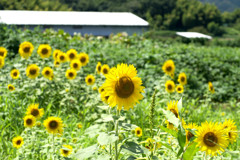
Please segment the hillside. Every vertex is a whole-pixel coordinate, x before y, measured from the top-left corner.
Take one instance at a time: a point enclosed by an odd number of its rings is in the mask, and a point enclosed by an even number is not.
[[[201,2],[210,3],[214,3],[220,10],[220,11],[224,12],[225,11],[231,12],[238,8],[240,8],[240,1],[238,0],[200,0]]]

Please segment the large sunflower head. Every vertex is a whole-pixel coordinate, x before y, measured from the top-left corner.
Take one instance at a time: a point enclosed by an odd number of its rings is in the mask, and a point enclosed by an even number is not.
[[[10,73],[10,74],[13,80],[14,79],[18,79],[20,74],[19,70],[15,69],[13,69]]]
[[[70,66],[71,68],[77,71],[81,69],[81,62],[80,64],[79,60],[75,59],[71,61]]]
[[[54,60],[58,60],[58,57],[59,53],[62,53],[62,51],[58,49],[55,49],[53,52],[53,58]]]
[[[63,147],[64,148],[60,149],[61,154],[63,157],[67,157],[71,154],[72,150],[72,146],[68,145],[63,145]]]
[[[89,61],[89,57],[88,54],[81,52],[78,56],[78,58],[81,64],[81,66],[86,66]]]
[[[39,109],[38,106],[39,108],[39,104],[30,104],[27,109],[27,110],[26,114],[29,115],[31,115],[38,119],[42,117],[44,113],[44,109],[43,108]]]
[[[109,73],[110,69],[108,65],[106,64],[104,64],[101,69],[101,71],[103,75],[107,75]]]
[[[140,127],[136,127],[138,128],[135,128],[135,134],[137,137],[141,137],[142,135],[142,129]]]
[[[181,85],[177,85],[176,88],[177,93],[183,93],[184,91],[184,87]]]
[[[168,80],[165,84],[165,88],[168,93],[173,93],[175,90],[175,84],[172,80]]]
[[[185,73],[183,72],[179,74],[178,78],[178,82],[182,85],[188,84],[187,83],[187,77]]]
[[[208,82],[209,91],[213,94],[215,91],[214,87],[213,86],[212,82]]]
[[[85,79],[86,84],[89,85],[93,85],[95,83],[95,79],[94,76],[90,75],[88,75]]]
[[[0,47],[0,57],[1,57],[5,58],[7,55],[7,49],[3,47]]]
[[[162,67],[162,69],[164,72],[166,74],[172,77],[174,75],[175,67],[174,62],[172,60],[168,60],[166,61],[165,61]]]
[[[0,57],[0,69],[4,66],[5,62],[4,64],[4,58],[2,57]]]
[[[167,105],[167,110],[171,111],[175,116],[177,118],[179,118],[179,114],[178,107],[177,108],[178,101],[170,101]]]
[[[103,85],[105,91],[108,96],[109,94],[109,99],[108,101],[110,106],[115,107],[113,106],[117,106],[117,110],[121,110],[123,106],[125,110],[129,110],[131,108],[143,98],[142,92],[143,93],[144,92],[142,84],[141,78],[137,77],[137,72],[136,68],[132,65],[122,64],[118,64],[116,68],[112,68],[106,76],[106,80],[104,84]]]
[[[72,80],[76,78],[77,72],[73,69],[69,69],[67,70],[65,75],[67,79]]]
[[[12,84],[8,84],[8,90],[10,91],[14,91],[15,89],[15,88]]]
[[[22,58],[28,59],[31,55],[34,49],[34,47],[31,42],[24,42],[20,44],[19,49],[19,53]]]
[[[40,46],[38,48],[37,52],[40,56],[42,58],[49,58],[51,55],[52,50],[50,45],[46,44],[40,44]]]
[[[18,137],[14,137],[12,141],[13,145],[13,147],[17,148],[17,149],[21,147],[24,143],[23,138],[20,136],[16,136]]]
[[[26,127],[33,128],[31,127],[35,126],[36,122],[36,118],[35,117],[31,115],[28,115],[24,117],[24,126]]]
[[[99,75],[101,72],[101,67],[102,69],[101,62],[98,62],[96,66],[96,70]]]
[[[34,79],[37,77],[38,77],[39,73],[39,69],[40,70],[38,66],[36,64],[32,64],[28,66],[26,70],[26,74],[29,78]]]
[[[54,75],[53,72],[53,70],[49,67],[45,67],[42,71],[42,75],[46,78],[50,80],[52,80]]]
[[[232,143],[236,142],[236,140],[238,136],[237,130],[237,126],[236,126],[234,121],[230,119],[229,120],[225,120],[223,124],[222,123],[222,128],[227,131],[228,140]]]
[[[68,58],[66,54],[62,52],[61,51],[58,55],[58,61],[61,63],[67,62]]]
[[[69,50],[68,50],[66,54],[67,54],[68,58],[68,60],[72,61],[72,60],[76,59],[78,54],[77,55],[77,51],[75,49],[71,49]]]
[[[200,150],[204,152],[205,151],[207,155],[211,155],[213,156],[217,155],[217,153],[221,154],[220,150],[221,151],[224,152],[224,149],[227,148],[228,144],[228,140],[226,135],[226,131],[222,129],[222,126],[216,123],[209,122],[211,123],[205,122],[204,124],[203,122],[196,132],[196,139],[194,140],[200,148]]]
[[[49,117],[48,119],[44,120],[44,126],[45,126],[47,131],[52,134],[61,134],[63,129],[63,124],[61,118],[57,117]]]

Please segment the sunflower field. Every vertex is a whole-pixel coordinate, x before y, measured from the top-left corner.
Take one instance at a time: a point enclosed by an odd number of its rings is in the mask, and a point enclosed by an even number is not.
[[[42,32],[38,29],[24,31],[2,27],[0,31],[0,128],[0,159],[39,160],[87,159],[96,160],[171,160],[175,159],[188,160],[195,159],[199,160],[216,159],[240,159],[239,127],[240,123],[240,48],[210,46],[199,46],[194,44],[164,43],[136,35],[129,36],[123,33],[112,35],[108,38],[77,34],[73,36],[61,31],[46,30]]]

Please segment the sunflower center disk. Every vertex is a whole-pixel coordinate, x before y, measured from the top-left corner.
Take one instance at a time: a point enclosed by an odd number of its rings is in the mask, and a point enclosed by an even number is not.
[[[81,57],[80,61],[83,63],[87,60],[86,59],[85,57]]]
[[[98,66],[98,70],[100,73],[101,69],[101,66]]]
[[[39,115],[39,113],[38,109],[34,109],[31,111],[31,115],[35,116],[35,117]]]
[[[56,121],[52,121],[49,123],[49,127],[52,129],[56,129],[58,127],[58,123]]]
[[[169,73],[170,72],[172,71],[172,67],[171,66],[167,66],[166,69]]]
[[[47,75],[51,74],[49,73],[51,72],[47,70],[45,73]]]
[[[11,86],[10,85],[9,90],[13,90],[13,87]]]
[[[139,129],[137,132],[138,136],[140,133]]]
[[[117,82],[115,86],[115,90],[118,96],[122,98],[127,98],[132,95],[132,94],[134,91],[134,85],[130,77],[124,76],[125,77],[121,77]]]
[[[108,100],[109,96],[105,96],[105,99]]]
[[[172,90],[172,88],[173,88],[171,84],[170,84],[166,87],[170,90]]]
[[[18,145],[22,144],[21,143],[21,140],[19,140],[15,143]]]
[[[181,77],[181,82],[185,82],[185,77]]]
[[[214,133],[212,132],[207,132],[209,133],[205,134],[203,139],[204,143],[208,146],[213,147],[218,143],[218,139]]]
[[[69,77],[73,77],[73,73],[71,71],[69,74]]]
[[[35,75],[37,71],[35,70],[37,69],[30,69],[30,73],[31,75]]]
[[[26,53],[28,53],[30,51],[30,47],[26,47],[22,50]]]
[[[64,56],[60,56],[60,59],[63,60],[66,58]]]
[[[233,137],[231,136],[231,132],[228,132],[228,133],[229,138]]]
[[[42,54],[44,55],[48,53],[48,50],[45,48],[42,49]]]
[[[78,64],[76,63],[74,63],[73,66],[74,68],[78,68]]]
[[[69,57],[71,58],[69,59],[74,59],[75,57],[75,56],[72,52]]]
[[[170,110],[176,117],[177,118],[178,118],[178,114],[176,110],[174,109],[170,109]]]
[[[89,77],[88,82],[91,83],[92,81],[91,77],[90,79]]]
[[[107,68],[106,70],[105,68],[103,71],[104,74],[107,74],[108,72]]]
[[[27,119],[26,122],[29,126],[30,125],[32,124],[32,120],[31,119]]]
[[[13,75],[16,76],[17,76],[17,72],[14,72]]]
[[[0,56],[3,56],[4,54],[4,52],[0,52]]]
[[[191,138],[195,136],[189,131],[188,130],[187,137],[187,138],[189,142]]]
[[[64,154],[68,154],[69,151],[67,150],[63,150]]]

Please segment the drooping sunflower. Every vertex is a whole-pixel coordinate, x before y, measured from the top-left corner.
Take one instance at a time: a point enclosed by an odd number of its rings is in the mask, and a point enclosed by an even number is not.
[[[81,52],[78,56],[78,58],[81,64],[81,66],[86,66],[87,65],[89,61],[89,57],[88,54],[87,54],[83,52]]]
[[[4,66],[5,62],[4,64],[4,58],[2,57],[0,57],[0,69]]]
[[[31,56],[34,49],[34,47],[31,42],[24,42],[20,44],[19,49],[19,53],[21,57],[27,59]]]
[[[33,128],[31,127],[35,126],[36,122],[36,118],[35,117],[31,115],[28,115],[24,117],[24,127],[26,127]]]
[[[72,146],[68,145],[63,145],[63,147],[64,148],[60,149],[61,154],[63,157],[67,157],[71,154],[72,150]]]
[[[42,75],[46,78],[50,80],[52,80],[54,76],[53,71],[50,67],[45,67],[42,71]]]
[[[61,63],[67,62],[68,58],[66,54],[62,52],[61,51],[58,55],[58,61]]]
[[[67,54],[69,62],[70,61],[71,61],[77,58],[77,54],[78,55],[76,50],[75,49],[72,49],[68,50],[66,54]]]
[[[236,140],[238,136],[237,130],[237,126],[236,126],[234,121],[230,119],[229,120],[225,120],[223,124],[222,123],[222,128],[227,131],[228,141],[229,139],[230,143],[232,143],[236,142]]]
[[[67,77],[65,78],[72,80],[76,78],[77,72],[73,69],[68,69],[66,72],[65,76]]]
[[[98,92],[101,94],[104,90],[103,86],[101,86],[100,88],[99,86]]]
[[[212,82],[208,82],[209,91],[213,94],[214,92],[215,94],[215,90],[213,86]]]
[[[49,117],[48,119],[44,120],[44,126],[45,126],[47,131],[52,134],[61,134],[63,129],[63,124],[61,118],[57,117]]]
[[[103,75],[107,75],[109,73],[110,69],[108,65],[106,64],[105,63],[102,67],[102,70],[101,71]]]
[[[189,129],[193,129],[197,130],[198,128],[198,126],[194,123],[189,123],[188,125],[184,126],[184,128],[186,132],[186,144],[188,144],[191,139],[192,138],[196,136],[193,134],[193,133],[188,130]]]
[[[59,53],[62,53],[62,51],[58,49],[55,49],[53,52],[53,58],[54,60],[58,60],[58,57]]]
[[[23,138],[20,136],[16,136],[18,137],[15,137],[12,139],[13,147],[17,148],[17,149],[21,147],[24,143]]]
[[[98,62],[96,66],[96,70],[99,75],[101,72],[101,67],[102,69],[101,62]]]
[[[181,85],[177,85],[176,88],[177,93],[183,93],[184,91],[184,87]]]
[[[103,87],[106,93],[109,97],[108,101],[110,106],[112,107],[117,106],[117,110],[121,110],[123,106],[125,110],[129,110],[131,108],[137,103],[139,103],[139,100],[143,99],[143,95],[141,93],[145,92],[143,91],[144,87],[142,86],[142,82],[141,78],[137,77],[137,72],[136,68],[132,65],[122,64],[118,64],[116,68],[112,68],[106,76],[106,80],[104,84],[103,83]]]
[[[60,62],[57,60],[55,60],[54,63],[54,67],[56,67],[56,68],[60,66]]]
[[[177,108],[178,101],[170,101],[167,105],[167,110],[171,111],[175,116],[177,118],[179,118],[179,114],[178,107]]]
[[[92,75],[88,75],[85,79],[86,84],[89,85],[93,85],[95,82],[95,77]]]
[[[80,64],[79,60],[75,59],[71,61],[70,66],[71,68],[77,71],[81,69],[81,62]]]
[[[14,91],[15,89],[15,88],[12,84],[8,84],[8,90],[10,91]]]
[[[169,60],[165,61],[162,67],[162,69],[164,72],[166,74],[172,77],[173,77],[175,69],[175,66],[173,61],[172,60]]]
[[[27,77],[31,78],[32,79],[36,79],[34,78],[38,77],[39,73],[39,69],[40,70],[38,66],[36,64],[32,64],[28,66],[26,70],[26,73]]]
[[[106,104],[108,104],[109,95],[106,94],[106,92],[101,92],[101,100]]]
[[[168,93],[173,93],[175,90],[175,84],[172,80],[168,80],[165,84],[165,88]]]
[[[50,45],[46,44],[40,44],[40,46],[38,48],[37,53],[39,54],[41,58],[49,58],[51,55],[52,49]]]
[[[203,122],[196,132],[196,139],[194,140],[200,148],[201,151],[206,152],[207,155],[216,156],[214,155],[221,154],[220,150],[221,151],[224,152],[224,149],[227,148],[228,144],[228,141],[226,131],[222,129],[222,126],[216,123],[209,122],[211,123],[206,122],[204,124]]]
[[[178,78],[178,82],[182,85],[188,84],[187,83],[187,77],[185,73],[183,72],[179,74]]]
[[[15,69],[13,69],[10,73],[10,74],[13,80],[14,79],[18,79],[20,74],[19,70]]]
[[[149,151],[153,151],[155,147],[157,149],[161,147],[161,144],[157,142],[155,142],[155,140],[151,138],[147,138],[147,140],[145,142],[145,146],[148,150],[149,148]]]
[[[44,109],[43,108],[39,109],[38,106],[39,108],[39,104],[30,104],[27,109],[27,110],[26,114],[28,115],[32,115],[33,116],[37,119],[41,118],[42,117],[44,113]]]
[[[7,55],[7,49],[3,47],[0,47],[0,57],[1,57],[5,58]]]
[[[135,134],[137,137],[141,137],[142,135],[142,129],[140,127],[136,127],[135,130]]]

